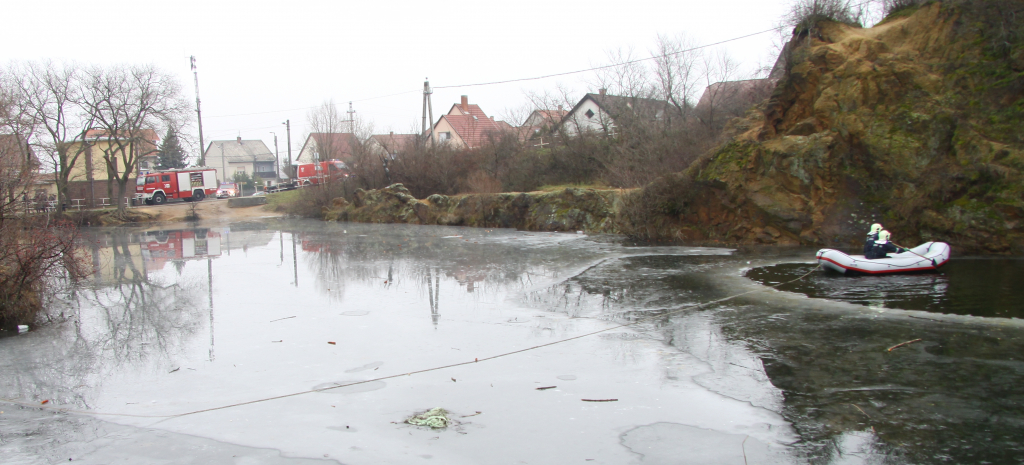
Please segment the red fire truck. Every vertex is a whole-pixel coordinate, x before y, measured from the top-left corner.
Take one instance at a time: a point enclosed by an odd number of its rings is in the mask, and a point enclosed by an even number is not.
[[[301,185],[315,185],[323,182],[340,180],[349,176],[349,171],[345,163],[339,160],[331,160],[323,162],[296,165],[297,182]]]
[[[214,195],[217,190],[217,174],[215,169],[185,169],[177,170],[143,173],[137,179],[135,198],[144,201],[147,205],[162,204],[171,199],[182,199],[186,201],[201,201],[208,195]]]

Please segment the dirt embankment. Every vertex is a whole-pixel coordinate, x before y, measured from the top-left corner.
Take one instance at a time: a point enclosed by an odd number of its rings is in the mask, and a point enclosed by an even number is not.
[[[435,225],[512,228],[524,230],[562,231],[579,231],[615,233],[619,232],[615,222],[622,192],[617,190],[604,190],[569,188],[554,192],[475,194],[449,196],[434,194],[423,200],[414,198],[402,184],[396,184],[382,189],[369,191],[357,190],[353,203],[338,197],[323,213],[325,219],[331,221],[349,221],[371,223],[401,223]]]
[[[128,220],[121,220],[115,217],[112,210],[101,210],[77,212],[73,211],[68,214],[83,225],[102,226],[132,223],[180,222],[188,221],[193,205],[200,220],[207,221],[212,220],[231,221],[267,217],[283,216],[287,213],[278,212],[267,209],[265,205],[235,208],[229,208],[227,199],[207,199],[197,203],[175,202],[157,206],[143,206],[128,208]]]

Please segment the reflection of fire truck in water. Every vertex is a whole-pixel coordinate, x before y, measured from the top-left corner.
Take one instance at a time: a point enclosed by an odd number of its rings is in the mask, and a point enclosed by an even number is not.
[[[339,160],[330,160],[325,162],[302,164],[296,165],[295,170],[297,181],[300,185],[315,185],[323,182],[334,181],[338,181],[348,177],[351,173],[345,163]]]
[[[144,201],[147,205],[162,204],[170,199],[182,199],[186,201],[202,201],[206,196],[215,194],[218,188],[215,169],[187,169],[183,170],[164,171],[144,173],[138,176],[135,197]]]
[[[206,229],[194,229],[192,230],[174,230],[148,231],[141,237],[141,251],[146,264],[147,270],[161,270],[168,261],[215,257],[221,255],[221,237],[220,233]]]

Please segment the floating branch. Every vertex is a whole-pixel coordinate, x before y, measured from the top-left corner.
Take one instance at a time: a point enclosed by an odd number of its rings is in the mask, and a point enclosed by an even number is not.
[[[895,349],[904,346],[914,343],[922,341],[923,340],[919,338],[917,339],[916,339],[904,342],[891,347],[888,349],[888,353]]]

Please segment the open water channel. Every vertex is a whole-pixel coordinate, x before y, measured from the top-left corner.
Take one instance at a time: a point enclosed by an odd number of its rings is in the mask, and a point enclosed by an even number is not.
[[[0,338],[0,452],[3,463],[418,463],[799,464],[1024,463],[1024,324],[1020,321],[1022,268],[1017,260],[952,260],[944,273],[886,280],[838,278],[813,269],[813,250],[628,246],[616,237],[461,228],[350,224],[268,218],[260,221],[163,230],[87,228],[84,241],[95,275],[71,294],[53,296],[49,323],[20,335]],[[455,423],[444,430],[407,425],[404,419],[434,407],[446,408]],[[768,286],[807,276],[777,289]],[[739,294],[735,299],[696,306]]]

